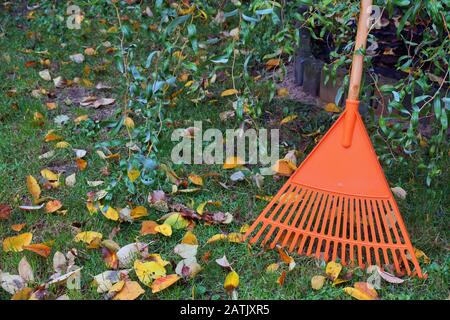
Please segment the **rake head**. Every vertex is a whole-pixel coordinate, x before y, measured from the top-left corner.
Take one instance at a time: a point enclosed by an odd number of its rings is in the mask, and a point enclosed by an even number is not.
[[[359,265],[362,269],[375,264],[383,269],[388,265],[394,267],[396,273],[423,276],[404,223],[376,155],[361,118],[354,109],[348,108],[272,200],[249,229],[245,236],[253,244],[268,245],[271,249],[278,245],[292,251],[328,261],[340,259],[342,264]],[[351,121],[351,131],[353,135],[350,146],[345,143],[349,117]]]

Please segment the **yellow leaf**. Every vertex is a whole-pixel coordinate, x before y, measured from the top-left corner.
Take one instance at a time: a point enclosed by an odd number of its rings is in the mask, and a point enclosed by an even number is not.
[[[93,202],[89,201],[86,204],[86,206],[88,210],[91,215],[95,213],[97,213],[98,210],[96,206]]]
[[[180,213],[172,213],[164,222],[164,224],[170,225],[173,229],[182,229],[186,228],[189,224],[189,221],[184,218]]]
[[[161,254],[157,254],[153,253],[154,254],[150,254],[146,257],[146,261],[152,261],[156,262],[162,266],[166,266],[166,265],[170,264],[170,262],[162,259],[160,255]]]
[[[276,161],[276,163],[272,166],[272,170],[277,174],[283,176],[290,176],[297,168],[293,162],[292,164],[292,161],[285,159],[280,159]]]
[[[41,172],[42,177],[43,177],[50,182],[58,181],[59,179],[59,175],[56,174],[51,171],[52,170],[46,169],[42,169]]]
[[[29,175],[27,178],[27,187],[33,198],[33,202],[36,203],[37,203],[40,197],[41,191],[41,189],[37,181],[33,176]]]
[[[11,237],[6,238],[3,242],[3,251],[8,252],[12,251],[13,252],[19,252],[23,251],[23,247],[29,245],[31,242],[33,237],[32,233],[24,233],[19,235]]]
[[[105,217],[111,220],[116,221],[119,219],[119,213],[112,207],[108,205],[107,207],[106,205],[106,209],[105,211],[105,206],[99,206],[102,213]]]
[[[205,201],[198,206],[196,210],[198,214],[202,215],[206,206],[207,205],[209,204],[214,205],[220,207],[222,203],[218,201]]]
[[[239,167],[241,167],[244,163],[244,161],[239,157],[235,156],[231,156],[226,159],[224,165],[223,164],[223,169],[233,169]]]
[[[158,226],[153,229],[159,233],[163,234],[165,236],[169,236],[169,238],[172,234],[172,227],[168,224],[164,223],[164,224]]]
[[[76,243],[77,242],[83,242],[87,244],[91,244],[94,240],[101,240],[103,236],[101,233],[92,231],[84,231],[86,232],[81,232],[76,235],[74,239]]]
[[[277,91],[277,95],[280,97],[284,97],[289,95],[289,90],[286,88],[279,88]]]
[[[140,171],[136,169],[130,169],[127,174],[127,175],[131,182],[134,182],[140,175]]]
[[[320,290],[323,286],[325,281],[325,277],[320,275],[312,277],[311,281],[311,285],[312,289],[316,290]]]
[[[211,237],[207,240],[207,243],[210,243],[223,240],[227,239],[227,236],[224,234],[217,234]]]
[[[203,186],[203,181],[202,177],[199,176],[194,174],[190,174],[188,177],[189,180],[194,184],[199,186]]]
[[[129,129],[130,129],[134,128],[135,124],[132,118],[128,117],[126,117],[124,121],[125,126]]]
[[[141,288],[141,287],[138,282],[134,281],[125,281],[123,285],[121,284],[122,285],[122,289],[113,297],[113,300],[134,300],[144,293],[146,292]]]
[[[272,273],[278,270],[279,268],[279,264],[277,263],[273,263],[269,265],[266,268],[266,272],[268,273]]]
[[[62,149],[68,148],[70,145],[69,143],[65,141],[61,141],[61,142],[56,143],[55,148]]]
[[[87,121],[89,119],[88,115],[82,115],[80,116],[75,119],[74,120],[75,123],[78,124],[82,122],[83,121]]]
[[[282,125],[290,122],[296,119],[297,119],[298,116],[296,115],[291,115],[289,116],[288,116],[282,119],[280,123],[280,125]]]
[[[240,233],[234,233],[236,232],[228,234],[227,239],[229,242],[236,243],[242,243],[244,240],[244,235]]]
[[[332,103],[328,103],[324,108],[325,111],[333,113],[338,113],[342,111],[335,105],[337,104]]]
[[[156,293],[161,291],[172,285],[180,279],[180,277],[176,274],[171,274],[164,277],[159,278],[154,281],[151,286],[152,290],[152,293]]]
[[[148,216],[148,212],[146,208],[142,206],[138,206],[138,207],[133,208],[130,213],[130,214],[133,219],[137,219],[146,216]]]
[[[221,97],[224,97],[236,94],[238,93],[238,90],[234,89],[229,89],[227,90],[226,90],[221,93]]]
[[[326,274],[333,280],[337,279],[342,269],[342,265],[339,263],[331,261],[326,266]]]
[[[430,258],[421,250],[417,248],[414,248],[414,253],[417,259],[419,259],[423,258],[423,262],[426,264],[429,264],[430,262]]]
[[[195,235],[191,231],[187,231],[182,240],[181,243],[193,245],[198,245],[198,241]]]
[[[238,287],[239,283],[239,276],[235,271],[231,271],[226,277],[224,284],[224,288],[228,291],[231,291]]]
[[[166,271],[164,267],[158,263],[154,261],[146,262],[142,262],[137,259],[134,263],[134,269],[139,279],[144,285],[149,286],[151,285],[152,281],[158,278],[166,276]]]
[[[375,298],[356,288],[351,287],[347,287],[343,289],[344,291],[345,292],[354,298],[358,300],[374,300]]]
[[[46,105],[48,110],[53,110],[57,108],[57,104],[54,102],[50,102],[46,103]]]
[[[240,233],[245,234],[248,230],[250,227],[248,224],[244,224],[240,229]]]

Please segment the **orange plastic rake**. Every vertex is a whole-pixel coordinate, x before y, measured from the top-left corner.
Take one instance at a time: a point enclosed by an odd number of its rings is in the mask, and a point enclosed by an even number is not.
[[[362,0],[350,80],[349,96],[346,102],[346,109],[319,143],[268,205],[249,229],[245,236],[253,244],[260,243],[274,248],[276,244],[298,253],[334,261],[339,258],[343,264],[357,264],[362,268],[377,264],[381,269],[388,265],[393,266],[398,274],[403,274],[423,276],[404,223],[376,155],[358,110],[358,100],[363,67],[363,57],[361,53],[365,48],[367,39],[371,0]]]

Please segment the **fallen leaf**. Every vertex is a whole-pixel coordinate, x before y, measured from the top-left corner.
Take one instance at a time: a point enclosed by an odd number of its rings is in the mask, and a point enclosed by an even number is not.
[[[312,289],[316,290],[320,290],[323,286],[326,278],[324,276],[318,275],[317,276],[313,276],[311,280],[311,285]]]
[[[224,288],[229,292],[230,292],[237,288],[239,284],[239,276],[235,271],[231,271],[226,277],[224,283]]]
[[[277,280],[277,283],[281,286],[283,286],[285,281],[286,275],[287,275],[286,271],[282,271],[281,275],[280,276]]]
[[[164,224],[171,226],[174,229],[182,229],[186,228],[189,224],[189,221],[184,218],[180,213],[172,213],[166,220],[165,218]]]
[[[29,251],[33,252],[41,256],[46,258],[50,256],[51,250],[52,249],[48,246],[44,244],[32,244],[24,246],[23,245],[23,249]]]
[[[404,280],[397,277],[387,272],[383,271],[378,267],[377,266],[377,271],[380,276],[386,281],[390,283],[392,283],[399,284],[404,282]]]
[[[234,233],[229,233],[227,236],[227,240],[232,243],[242,243],[244,240],[244,235],[240,233],[232,232]]]
[[[229,89],[227,90],[226,90],[221,93],[221,97],[224,97],[236,94],[238,93],[238,90],[234,89]]]
[[[57,108],[57,104],[54,102],[48,102],[47,104],[46,102],[47,109],[50,110],[55,110]]]
[[[182,243],[177,245],[176,245],[174,249],[174,252],[179,255],[184,259],[190,258],[196,256],[197,253],[198,245],[194,245]]]
[[[89,245],[90,244],[97,239],[100,240],[101,240],[103,236],[101,233],[93,231],[84,231],[86,232],[81,232],[76,235],[74,239],[76,243],[77,242],[83,242]]]
[[[188,177],[189,180],[194,184],[199,186],[203,186],[203,181],[202,177],[199,176],[194,174],[190,174]]]
[[[342,265],[339,263],[332,261],[330,261],[326,266],[326,274],[333,280],[337,279],[342,269]]]
[[[34,281],[34,277],[32,268],[27,259],[25,258],[27,257],[23,257],[20,261],[18,266],[18,270],[19,274],[27,283],[32,282]]]
[[[138,219],[142,217],[148,216],[148,212],[146,208],[142,206],[138,206],[132,209],[130,214],[133,219]]]
[[[27,175],[27,186],[28,190],[31,194],[33,198],[33,202],[36,203],[37,203],[40,197],[41,191],[41,189],[37,181],[33,176],[29,175],[28,177]]]
[[[243,166],[245,163],[242,159],[236,156],[233,156],[226,158],[225,162],[223,166],[223,169],[232,169]]]
[[[172,235],[172,229],[171,225],[165,223],[157,226],[156,226],[154,230],[159,233],[169,237]]]
[[[210,243],[223,240],[227,239],[227,236],[224,234],[217,234],[211,237],[207,240],[207,243]]]
[[[70,187],[73,187],[76,183],[76,174],[74,173],[65,178],[65,184]]]
[[[350,287],[347,287],[343,289],[346,293],[355,298],[359,300],[373,300],[377,299],[377,293],[375,289],[370,287],[367,283],[363,282],[358,282],[354,284],[354,288]]]
[[[135,242],[137,243],[131,243],[127,245],[122,247],[117,253],[117,256],[119,260],[119,266],[120,268],[124,268],[129,267],[136,257],[138,257],[142,255],[147,255],[148,253],[148,245],[145,243],[139,242]]]
[[[171,274],[164,277],[159,278],[154,281],[151,286],[152,292],[152,293],[156,293],[161,291],[167,288],[172,285],[180,279],[180,277],[179,276],[175,274]]]
[[[242,171],[238,171],[234,173],[230,176],[230,180],[234,182],[238,181],[242,181],[245,180],[245,176],[243,172]]]
[[[87,161],[83,159],[79,158],[76,159],[76,164],[78,168],[80,171],[84,171],[87,167]]]
[[[10,218],[12,211],[12,207],[6,204],[0,204],[0,220],[8,220]]]
[[[296,119],[297,119],[298,116],[296,115],[291,115],[289,116],[288,116],[282,119],[280,123],[280,125],[283,125],[288,123]]]
[[[283,176],[290,176],[297,168],[295,164],[290,161],[286,159],[280,159],[276,161],[276,163],[272,166],[272,170],[277,174]]]
[[[52,78],[51,77],[50,73],[48,69],[44,69],[46,70],[43,70],[39,72],[39,76],[44,80],[47,81],[51,81]]]
[[[341,112],[341,110],[337,107],[335,103],[329,103],[325,105],[324,109],[326,112],[337,113]]]
[[[146,286],[150,286],[153,280],[166,276],[166,271],[164,267],[158,263],[153,261],[147,262],[142,262],[139,260],[134,261],[134,269],[140,281]]]
[[[122,288],[113,298],[113,300],[134,300],[136,299],[145,292],[139,284],[138,282],[134,281],[125,281],[125,282]]]
[[[49,130],[51,131],[48,131],[44,138],[45,143],[46,142],[50,142],[55,141],[62,140],[64,139],[60,136],[54,133],[54,130]]]
[[[269,265],[266,268],[266,272],[268,273],[272,273],[278,270],[280,265],[278,264],[280,263],[273,263]]]
[[[1,286],[4,290],[10,294],[15,294],[21,290],[25,288],[26,285],[24,280],[18,275],[12,275],[8,273],[2,272],[0,270],[0,282]]]
[[[53,213],[57,211],[62,208],[63,205],[62,204],[59,200],[53,200],[48,202],[47,202],[45,206],[45,209],[47,213]]]
[[[3,240],[3,251],[8,252],[12,251],[13,252],[19,252],[23,251],[23,247],[29,245],[31,242],[33,237],[32,233],[24,233],[16,236],[10,237],[9,237]]]
[[[429,257],[421,250],[419,249],[414,247],[414,253],[416,257],[418,260],[423,259],[423,261],[425,264],[429,264],[431,261]],[[407,257],[408,259],[408,254]]]
[[[11,229],[16,232],[19,232],[27,225],[24,223],[20,224],[15,224],[11,225]]]
[[[196,257],[194,257],[196,256],[181,260],[177,265],[175,270],[176,274],[177,274],[182,277],[187,278],[187,277],[192,278],[201,271],[201,267],[198,263]]]
[[[112,207],[108,205],[106,206],[99,206],[100,209],[103,215],[107,218],[111,220],[115,221],[119,220],[119,214],[117,210]]]
[[[230,268],[231,266],[227,259],[226,255],[222,256],[224,257],[215,260],[217,264],[225,268]]]
[[[118,269],[119,263],[116,252],[106,247],[102,247],[101,249],[103,261],[104,261],[108,269]]]
[[[138,178],[139,178],[140,174],[140,171],[136,169],[131,168],[133,169],[128,170],[127,175],[129,179],[132,183]]]
[[[266,63],[266,68],[269,70],[274,68],[278,66],[279,66],[280,62],[280,59],[269,59]]]
[[[289,91],[288,88],[279,88],[277,91],[277,95],[280,97],[285,97],[289,95]]]
[[[285,250],[282,248],[277,246],[277,249],[280,257],[282,261],[283,262],[289,266],[289,270],[290,272],[294,268],[296,264],[293,258],[287,254]]]
[[[141,235],[156,234],[158,233],[155,229],[158,225],[155,221],[149,220],[147,221],[143,221],[141,227],[140,233]]]
[[[19,291],[14,294],[11,298],[11,300],[29,300],[31,296],[32,292],[33,294],[33,289],[28,287],[26,287]]]
[[[198,245],[198,241],[196,237],[191,231],[187,231],[182,240],[181,243],[191,245]]]
[[[77,54],[71,55],[69,56],[70,60],[78,64],[79,64],[83,63],[85,59],[84,55],[80,53],[81,54]]]
[[[392,188],[391,189],[392,193],[399,198],[403,200],[406,199],[407,193],[403,188],[399,187],[394,187]]]

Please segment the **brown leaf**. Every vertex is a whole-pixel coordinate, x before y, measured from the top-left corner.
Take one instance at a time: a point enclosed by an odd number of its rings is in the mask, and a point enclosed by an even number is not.
[[[142,235],[155,234],[159,233],[154,229],[159,225],[155,221],[149,220],[142,222],[140,233]]]
[[[118,269],[119,263],[119,261],[116,252],[115,252],[111,250],[106,247],[102,247],[102,257],[107,267],[114,270]]]
[[[0,220],[8,220],[10,218],[12,210],[12,207],[6,204],[0,204]]]
[[[41,244],[43,243],[39,244],[31,244],[23,247],[23,249],[33,252],[41,256],[46,258],[49,257],[49,256],[51,252],[51,248],[45,244]]]

